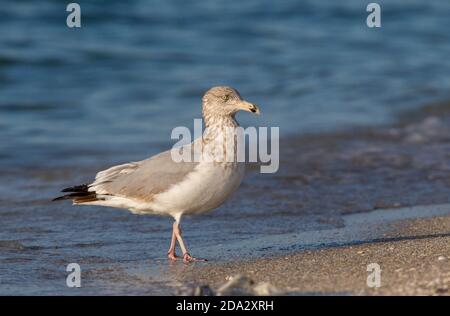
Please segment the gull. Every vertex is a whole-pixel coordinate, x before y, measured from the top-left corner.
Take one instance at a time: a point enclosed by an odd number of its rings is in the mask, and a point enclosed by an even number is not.
[[[178,260],[175,249],[178,242],[181,249],[183,262],[201,261],[190,255],[183,239],[180,223],[183,215],[203,214],[216,208],[226,201],[239,186],[245,173],[245,164],[235,155],[236,149],[243,142],[243,137],[230,137],[230,131],[236,131],[239,125],[235,118],[236,113],[241,110],[259,114],[258,106],[244,100],[236,89],[225,86],[218,86],[207,90],[202,99],[202,116],[205,128],[201,136],[189,144],[160,153],[145,160],[118,165],[97,173],[93,183],[74,186],[61,190],[66,194],[53,200],[72,200],[73,205],[94,205],[126,209],[136,214],[170,215],[174,220],[171,241],[167,257],[172,260]],[[182,153],[189,153],[191,159],[174,159],[175,152]],[[233,153],[230,158],[229,152]]]

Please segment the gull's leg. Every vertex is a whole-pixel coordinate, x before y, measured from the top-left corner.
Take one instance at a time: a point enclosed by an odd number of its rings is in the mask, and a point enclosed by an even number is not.
[[[182,251],[183,255],[183,261],[187,263],[189,262],[198,261],[208,261],[205,259],[198,259],[191,256],[188,251],[185,245],[181,235],[182,235],[181,229],[178,221],[175,221],[173,225],[173,229],[174,233]]]
[[[179,258],[176,255],[175,251],[176,243],[177,239],[175,234],[175,230],[173,228],[172,233],[171,242],[170,247],[168,251],[168,258],[172,260],[176,260]]]

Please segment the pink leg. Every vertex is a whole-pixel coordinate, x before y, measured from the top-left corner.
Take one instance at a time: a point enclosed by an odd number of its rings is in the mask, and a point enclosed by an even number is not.
[[[179,244],[183,254],[183,261],[186,263],[197,261],[208,261],[205,259],[200,259],[192,257],[189,253],[185,245],[181,235],[182,235],[181,229],[179,223],[175,221],[173,225],[173,229],[175,237]]]
[[[174,229],[173,228],[172,234],[170,247],[168,251],[168,258],[171,260],[176,260],[179,258],[176,255],[175,251],[176,245],[176,238]]]

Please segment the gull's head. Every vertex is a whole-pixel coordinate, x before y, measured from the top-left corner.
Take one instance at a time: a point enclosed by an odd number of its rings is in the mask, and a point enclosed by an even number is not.
[[[203,112],[215,115],[233,115],[241,110],[251,112],[257,114],[261,114],[258,106],[243,99],[237,90],[233,88],[225,86],[219,86],[211,88],[207,91],[203,97]]]

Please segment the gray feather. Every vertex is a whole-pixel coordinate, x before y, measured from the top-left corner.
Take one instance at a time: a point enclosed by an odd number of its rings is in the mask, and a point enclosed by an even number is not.
[[[90,191],[94,191],[98,194],[103,194],[133,198],[146,201],[151,201],[154,195],[167,191],[172,186],[182,181],[187,175],[193,171],[198,164],[197,162],[176,162],[172,159],[170,150],[169,150],[142,161],[130,163],[113,167],[97,174],[96,179],[90,186]]]

